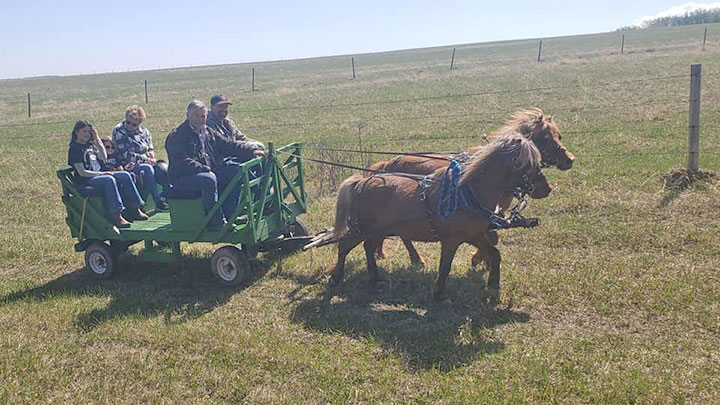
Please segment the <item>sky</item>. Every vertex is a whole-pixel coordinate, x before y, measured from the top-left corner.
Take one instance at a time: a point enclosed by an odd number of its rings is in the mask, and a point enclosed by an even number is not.
[[[68,75],[288,59],[373,52],[433,46],[606,32],[641,22],[644,17],[662,16],[674,7],[681,12],[711,4],[660,0],[612,0],[585,2],[574,0],[552,1],[480,1],[464,0],[426,1],[420,0],[306,1],[186,1],[106,1],[40,0],[30,1],[0,0],[0,79],[50,75]]]

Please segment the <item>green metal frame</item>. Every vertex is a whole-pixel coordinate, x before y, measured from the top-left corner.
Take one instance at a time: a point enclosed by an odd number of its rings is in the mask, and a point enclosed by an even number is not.
[[[293,143],[276,150],[272,141],[268,146],[266,158],[255,158],[240,165],[237,173],[211,210],[203,215],[201,210],[184,208],[198,205],[169,202],[175,216],[196,216],[191,223],[202,224],[193,229],[174,230],[169,212],[150,212],[150,220],[134,222],[129,229],[118,229],[109,222],[104,201],[99,197],[86,198],[81,195],[72,180],[72,168],[57,171],[63,190],[63,199],[67,212],[66,221],[73,237],[79,238],[75,248],[79,251],[84,250],[90,241],[145,241],[148,261],[169,261],[179,259],[179,242],[190,242],[230,243],[254,246],[277,234],[294,221],[297,216],[307,211],[301,143]],[[230,194],[230,189],[238,185],[242,187],[240,201],[236,210],[227,219],[229,223],[219,230],[211,231],[207,229],[207,224]],[[169,256],[155,247],[151,241],[170,242],[173,253]],[[263,176],[250,180],[249,171],[261,164],[265,164]],[[291,156],[284,161],[279,160],[278,152],[288,152]],[[254,193],[259,193],[258,199],[253,198]]]

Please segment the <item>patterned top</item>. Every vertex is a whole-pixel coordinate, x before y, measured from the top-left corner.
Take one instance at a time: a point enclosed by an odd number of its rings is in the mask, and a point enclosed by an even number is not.
[[[104,149],[100,150],[96,142],[89,141],[84,144],[73,141],[69,144],[68,157],[68,164],[74,169],[74,176],[75,180],[82,180],[86,177],[92,177],[101,174],[102,169],[102,158],[106,157]],[[80,164],[80,168],[76,167],[76,164]]]
[[[147,152],[154,151],[151,133],[145,127],[141,126],[132,131],[125,128],[122,122],[113,129],[112,138],[115,144],[118,157],[117,165],[126,165],[130,163],[138,164],[143,163],[148,159]]]

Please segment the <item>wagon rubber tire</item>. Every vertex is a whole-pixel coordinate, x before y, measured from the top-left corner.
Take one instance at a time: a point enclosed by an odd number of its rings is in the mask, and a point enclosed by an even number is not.
[[[246,255],[241,250],[234,246],[224,246],[217,249],[212,256],[211,261],[211,272],[216,279],[222,284],[228,286],[235,286],[241,283],[249,277],[251,273],[251,268],[250,263]]]
[[[95,278],[102,279],[108,278],[114,273],[117,256],[111,247],[102,242],[93,242],[85,249],[85,264],[87,269]]]
[[[295,218],[294,222],[287,226],[283,234],[286,238],[301,237],[307,237],[311,235],[308,227],[303,220],[299,218]],[[307,241],[294,241],[280,242],[279,250],[283,252],[291,254],[300,251]]]
[[[308,226],[303,220],[299,218],[295,218],[294,222],[289,225],[288,226],[284,235],[290,237],[295,237],[310,236],[310,232]]]

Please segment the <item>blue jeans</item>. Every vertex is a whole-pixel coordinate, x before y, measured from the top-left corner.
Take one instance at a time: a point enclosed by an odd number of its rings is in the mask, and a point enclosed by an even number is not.
[[[152,165],[145,163],[136,165],[133,169],[133,173],[142,177],[142,183],[145,189],[149,190],[155,202],[159,202],[162,198],[156,184],[155,171]]]
[[[228,160],[223,163],[223,165],[215,170],[218,181],[218,190],[220,195],[224,192],[230,182],[238,172],[241,162],[233,160]],[[232,190],[229,196],[221,206],[226,217],[230,216],[235,210],[237,208],[242,190],[242,181],[239,181]],[[249,172],[249,179],[252,180],[261,176],[264,171],[262,165],[258,166],[254,166]],[[256,186],[256,193],[258,188],[260,187]],[[259,197],[256,194],[255,199]]]
[[[218,181],[218,190],[220,195],[223,193],[233,178],[239,172],[239,163],[232,161],[226,161],[223,165],[215,170]],[[226,217],[232,214],[237,207],[242,189],[241,184],[243,182],[239,182],[231,191],[229,197],[222,203],[222,210]]]
[[[110,175],[100,175],[83,180],[84,185],[92,186],[91,190],[85,189],[84,193],[86,197],[93,196],[104,196],[110,213],[120,212],[125,209],[123,202],[124,200],[130,207],[143,207],[144,203],[130,175],[127,171],[117,171]]]
[[[218,200],[218,187],[217,178],[215,174],[211,172],[202,172],[194,175],[182,177],[173,183],[173,187],[179,191],[194,192],[200,191],[202,197],[205,210],[207,214]],[[218,210],[210,221],[210,225],[222,224],[224,217],[222,211]]]

